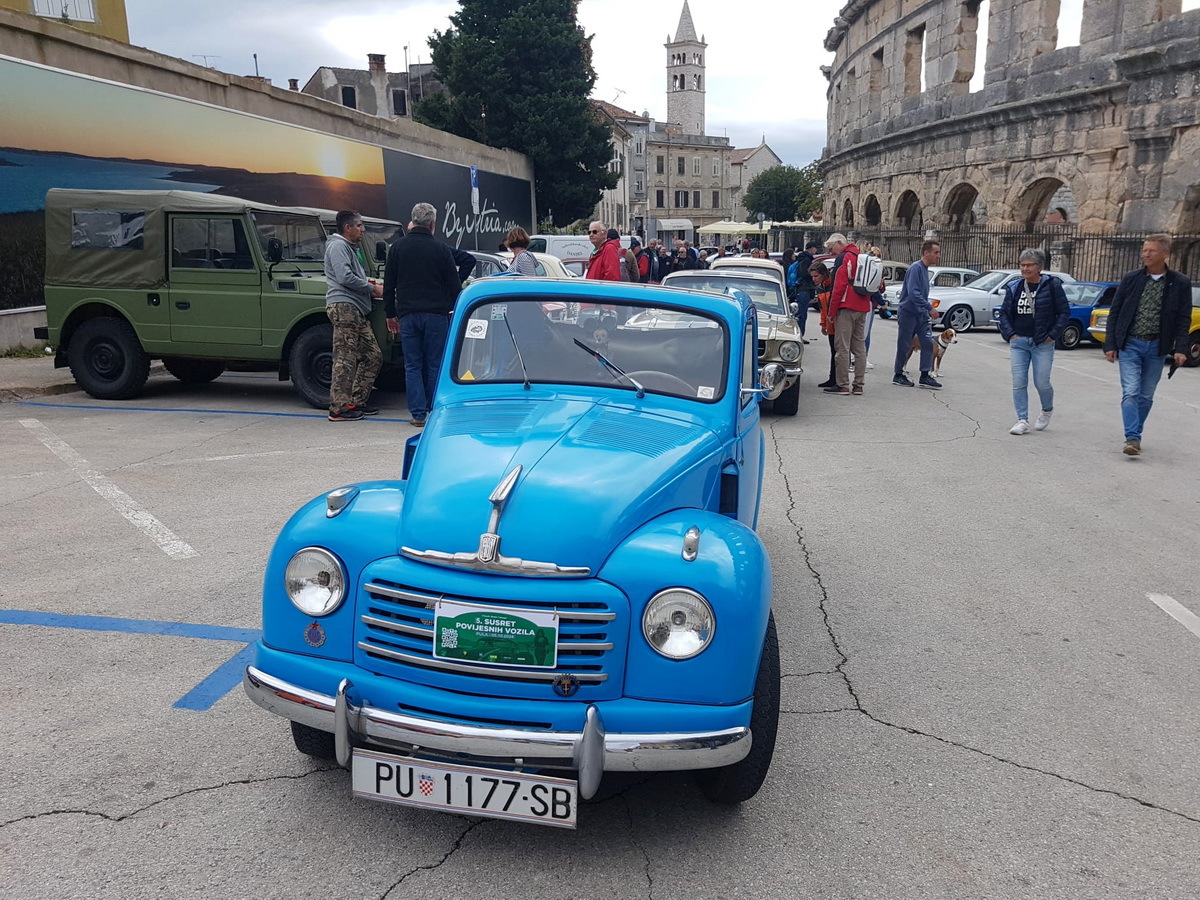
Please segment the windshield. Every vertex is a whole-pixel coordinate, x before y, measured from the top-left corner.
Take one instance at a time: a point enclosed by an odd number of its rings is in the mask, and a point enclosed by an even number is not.
[[[746,277],[730,272],[728,268],[724,267],[714,272],[694,272],[683,275],[671,275],[664,282],[664,286],[722,293],[728,288],[734,288],[745,292],[750,297],[758,311],[781,316],[788,315],[782,286],[777,282],[759,277]]]
[[[363,222],[365,230],[361,241],[373,251],[376,243],[381,241],[390,244],[395,237],[402,236],[399,224],[364,220]]]
[[[984,273],[969,282],[963,286],[983,291],[991,291],[998,287],[1012,277],[1013,272],[993,271]]]
[[[288,262],[305,261],[323,262],[324,254],[325,232],[318,217],[312,216],[255,211],[252,215],[261,249],[266,257],[268,240],[278,238],[283,246],[283,260]]]
[[[722,398],[728,363],[728,337],[722,321],[693,310],[649,307],[643,304],[596,304],[571,302],[565,297],[544,300],[516,297],[500,302],[486,302],[471,309],[458,336],[453,372],[457,383],[531,382],[573,384],[654,393],[712,402]]]

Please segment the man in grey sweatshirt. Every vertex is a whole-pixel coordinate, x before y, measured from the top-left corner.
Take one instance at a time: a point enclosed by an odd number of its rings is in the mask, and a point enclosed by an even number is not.
[[[369,321],[372,299],[382,297],[382,285],[368,281],[355,248],[365,232],[361,216],[351,209],[337,212],[335,221],[336,233],[327,238],[324,259],[324,273],[327,281],[326,312],[333,327],[333,354],[329,412],[329,421],[351,421],[378,414],[379,410],[366,404],[382,362],[382,355]]]

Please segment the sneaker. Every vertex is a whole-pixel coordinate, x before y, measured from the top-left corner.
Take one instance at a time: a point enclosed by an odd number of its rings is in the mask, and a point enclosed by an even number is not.
[[[832,380],[828,380],[817,385],[818,388],[826,389],[831,388],[837,387],[836,381]]]
[[[345,411],[338,413],[330,411],[328,415],[328,419],[335,422],[360,420],[365,417],[363,411],[353,407],[349,407]]]
[[[922,375],[919,380],[919,384],[921,387],[933,390],[937,390],[942,388],[942,384],[938,381],[928,375]]]
[[[909,378],[903,374],[896,374],[893,379],[892,384],[899,386],[913,387],[914,383]]]
[[[1010,434],[1017,435],[1029,434],[1030,430],[1029,422],[1025,419],[1020,419],[1010,430]]]
[[[851,389],[852,395],[857,395],[861,396],[864,392],[863,386],[857,385]]]
[[[840,387],[836,386],[824,388],[824,392],[839,395],[850,395],[851,391],[849,387]]]
[[[1043,410],[1038,417],[1034,426],[1035,430],[1040,431],[1044,431],[1049,425],[1052,413],[1052,410]]]
[[[380,409],[370,406],[365,405],[360,407],[354,407],[361,411],[363,416],[374,416],[380,413]]]
[[[415,417],[415,416],[411,418],[410,423],[414,428],[423,428],[425,425],[425,417]]]
[[[1131,439],[1124,442],[1123,452],[1125,455],[1134,456],[1140,455],[1141,451],[1140,443],[1140,439]]]
[[[875,368],[874,364],[872,362],[868,361],[866,364],[866,368],[867,370],[871,370]]]

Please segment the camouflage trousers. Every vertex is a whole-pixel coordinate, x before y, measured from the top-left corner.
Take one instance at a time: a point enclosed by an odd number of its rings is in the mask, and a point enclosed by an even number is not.
[[[333,352],[329,410],[335,414],[343,414],[349,406],[364,407],[382,363],[382,354],[369,322],[363,314],[350,303],[338,302],[327,307],[326,311],[333,328],[332,348]]]

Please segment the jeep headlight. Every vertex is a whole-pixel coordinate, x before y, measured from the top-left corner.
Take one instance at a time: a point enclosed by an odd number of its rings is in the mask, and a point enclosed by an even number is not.
[[[330,552],[318,547],[307,547],[294,554],[285,570],[285,590],[290,600],[301,612],[314,617],[326,616],[336,610],[345,597],[346,578],[341,562]]]
[[[779,346],[779,357],[785,362],[793,362],[800,358],[801,352],[800,345],[792,341],[784,341]]]
[[[702,595],[685,588],[671,588],[658,593],[649,602],[643,615],[642,625],[644,637],[655,651],[669,659],[682,660],[696,656],[709,645],[715,632],[715,619],[712,608]]]

